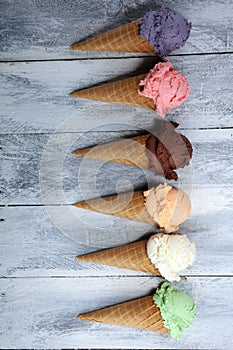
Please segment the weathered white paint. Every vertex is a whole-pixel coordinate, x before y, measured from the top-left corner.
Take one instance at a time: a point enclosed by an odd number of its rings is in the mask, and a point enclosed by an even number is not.
[[[0,112],[3,156],[3,173],[1,177],[2,205],[0,217],[0,260],[0,299],[1,319],[0,348],[86,348],[227,349],[232,348],[232,286],[233,281],[232,228],[233,224],[232,205],[232,88],[232,19],[233,5],[231,0],[186,2],[181,0],[153,1],[138,0],[106,1],[40,1],[26,0],[18,2],[7,0],[1,3],[1,50],[0,59],[12,61],[0,64],[1,94],[2,107]],[[181,131],[189,137],[194,147],[193,165],[179,172],[180,180],[178,186],[187,190],[192,200],[193,212],[178,232],[187,234],[197,247],[196,262],[185,272],[189,279],[178,285],[192,291],[197,302],[198,314],[196,322],[184,335],[179,343],[165,336],[139,331],[82,322],[75,319],[78,313],[148,294],[162,279],[131,271],[75,261],[76,255],[102,248],[127,243],[155,231],[156,229],[144,224],[82,210],[61,204],[80,200],[83,193],[86,199],[92,197],[91,181],[99,163],[91,161],[82,177],[76,178],[81,166],[80,159],[71,157],[70,152],[75,149],[105,142],[136,133],[137,128],[148,129],[156,124],[155,112],[143,109],[76,99],[67,96],[71,90],[88,86],[151,68],[157,59],[143,55],[88,52],[70,52],[69,45],[74,42],[137,18],[161,4],[180,13],[193,22],[193,29],[186,45],[169,58],[175,67],[186,75],[191,86],[191,95],[183,105],[168,113],[168,119],[179,122]],[[136,189],[146,184],[146,180],[160,182],[159,178],[135,168],[106,164],[98,171],[98,189],[102,195],[116,192],[116,181],[122,191],[130,188],[129,180]],[[46,171],[43,177],[47,199],[42,198],[38,180],[42,154]],[[61,177],[63,184],[62,197],[59,191]],[[34,59],[36,62],[13,62]],[[211,55],[192,55],[207,52]],[[57,61],[37,62],[44,59]],[[60,58],[76,60],[59,61]],[[57,205],[40,206],[48,203]],[[56,129],[57,135],[51,134]]]
[[[84,198],[93,198],[99,195],[107,195],[115,193],[117,189],[122,192],[131,190],[132,186],[136,189],[146,188],[147,184],[154,185],[166,180],[148,171],[143,171],[138,168],[109,163],[104,164],[100,161],[86,160],[72,155],[72,151],[79,148],[114,140],[130,135],[136,132],[95,132],[87,133],[38,134],[10,135],[2,135],[3,170],[1,178],[2,188],[2,204],[56,204],[73,203]],[[214,210],[216,197],[219,196],[217,207],[223,209],[232,202],[231,195],[232,191],[233,151],[232,132],[230,128],[223,130],[182,130],[182,133],[188,136],[193,145],[194,151],[193,158],[189,166],[179,170],[179,182],[170,182],[184,189],[190,194],[194,187],[194,206],[199,207],[206,212]],[[201,205],[205,203],[210,202],[206,208]],[[97,183],[97,193],[93,191]],[[41,190],[44,195],[41,199]],[[39,184],[39,173],[41,182]],[[199,194],[202,199],[198,198]]]
[[[109,348],[170,349],[216,349],[231,348],[233,344],[233,330],[230,326],[233,322],[232,296],[233,278],[189,278],[185,281],[178,283],[177,287],[186,291],[193,296],[197,304],[197,317],[193,325],[185,331],[180,341],[178,342],[166,335],[115,326],[85,322],[77,319],[77,314],[122,302],[149,294],[155,289],[162,280],[156,277],[104,277],[100,278],[90,277],[81,278],[52,278],[2,279],[1,284],[1,309],[3,322],[1,322],[1,348],[84,348],[89,347],[101,349]]]
[[[1,133],[18,133],[51,132],[55,130],[62,132],[79,132],[97,128],[102,130],[111,131],[118,129],[128,130],[153,127],[157,113],[146,109],[74,98],[68,95],[70,91],[86,87],[119,77],[124,77],[131,73],[147,71],[158,61],[154,58],[130,58],[126,59],[82,60],[75,61],[3,63],[0,65],[1,81],[0,95],[5,107],[0,112],[1,122]],[[231,54],[224,55],[205,55],[172,57],[171,61],[175,67],[186,75],[191,88],[191,93],[188,99],[179,107],[168,112],[167,115],[168,119],[179,122],[181,128],[191,129],[225,127],[232,127],[232,112],[233,108],[231,95],[233,68]],[[118,126],[114,123],[124,124]]]
[[[112,57],[118,55],[104,53],[76,52],[70,52],[69,47],[72,43],[131,21],[141,17],[148,11],[153,10],[162,5],[181,14],[192,21],[193,25],[190,37],[185,46],[173,53],[231,52],[233,48],[232,39],[232,18],[233,6],[231,0],[209,1],[194,0],[190,3],[182,0],[172,0],[162,1],[144,0],[100,1],[71,0],[65,1],[40,1],[26,0],[19,2],[8,0],[1,4],[2,22],[2,37],[1,60],[28,60],[93,57]]]
[[[96,250],[127,243],[142,237],[147,237],[156,230],[150,226],[110,216],[106,216],[86,211],[78,211],[82,216],[72,221],[66,214],[64,209],[53,223],[47,215],[45,207],[33,206],[31,207],[12,207],[2,208],[0,212],[1,216],[6,221],[0,222],[1,233],[0,238],[0,253],[1,259],[0,276],[4,277],[72,276],[136,275],[140,273],[127,270],[87,263],[75,260],[75,256]],[[195,263],[185,271],[184,275],[233,275],[233,257],[232,252],[233,238],[232,234],[233,218],[232,210],[226,210],[193,214],[180,228],[179,232],[187,235],[196,245],[197,250]],[[63,233],[69,237],[73,237],[74,241],[66,238]],[[56,210],[56,207],[51,207],[50,210]]]

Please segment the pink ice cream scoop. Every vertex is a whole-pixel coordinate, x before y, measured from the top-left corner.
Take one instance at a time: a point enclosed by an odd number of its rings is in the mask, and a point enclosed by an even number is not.
[[[160,62],[156,64],[154,68],[150,70],[145,79],[140,82],[138,93],[143,96],[153,99],[156,106],[156,111],[161,117],[165,117],[167,110],[178,107],[189,95],[190,91],[190,87],[187,82],[186,77],[174,69],[172,65],[169,61],[164,62]]]

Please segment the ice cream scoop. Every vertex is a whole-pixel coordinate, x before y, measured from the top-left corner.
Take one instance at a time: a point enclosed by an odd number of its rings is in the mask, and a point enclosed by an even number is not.
[[[178,340],[185,329],[189,327],[193,322],[196,316],[196,306],[194,301],[191,296],[190,296],[184,292],[179,291],[165,281],[161,286],[161,287],[157,289],[153,297],[154,302],[159,308],[163,319],[163,323],[165,327],[169,330],[170,335],[174,338]]]
[[[179,273],[184,270],[193,263],[195,254],[195,244],[190,242],[186,235],[170,234],[172,235],[164,234],[156,234],[151,236],[147,243],[147,254],[149,258],[154,265],[160,272],[163,277],[170,281],[179,281],[180,279]]]
[[[161,56],[166,55],[172,51],[184,45],[189,36],[191,25],[185,18],[178,14],[163,7],[158,10],[146,13],[141,19],[133,21],[117,27],[104,33],[74,44],[69,47],[73,50],[90,50],[116,52],[134,52],[159,53]]]
[[[145,14],[139,22],[140,26],[140,36],[147,39],[149,43],[153,46],[155,52],[159,52],[161,56],[165,56],[177,49],[183,46],[187,40],[189,36],[191,28],[191,23],[186,20],[183,16],[167,9],[162,6],[159,10],[155,11],[151,11]]]
[[[156,131],[156,135],[150,135],[147,140],[146,145],[146,153],[149,160],[149,168],[154,171],[155,174],[163,174],[166,179],[172,180],[178,180],[178,174],[173,170],[183,168],[188,165],[192,157],[193,150],[190,141],[184,135],[177,133],[175,129],[177,128],[178,124],[173,122],[166,122],[162,120],[162,121]]]
[[[191,211],[191,202],[187,194],[183,191],[175,188],[165,183],[144,192],[145,200],[145,206],[148,213],[151,217],[158,225],[159,227],[164,229],[167,232],[173,232],[179,230],[179,224],[183,223],[187,218]]]
[[[160,116],[165,117],[167,110],[178,107],[189,95],[190,91],[190,87],[186,79],[186,77],[174,69],[170,61],[156,63],[154,68],[150,70],[146,77],[139,83],[139,95],[150,98],[154,101],[155,107],[157,112]]]

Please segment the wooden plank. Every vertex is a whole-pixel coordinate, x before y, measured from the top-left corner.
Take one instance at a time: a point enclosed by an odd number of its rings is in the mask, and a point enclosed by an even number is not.
[[[122,302],[149,294],[157,287],[162,279],[146,277],[133,277],[123,278],[113,277],[103,278],[64,278],[2,279],[1,284],[1,308],[3,321],[1,325],[1,348],[92,348],[130,348],[149,349],[229,349],[233,344],[233,330],[229,325],[233,322],[232,298],[233,278],[190,278],[178,285],[178,288],[185,290],[193,296],[197,304],[197,317],[193,325],[185,331],[179,343],[167,335],[127,328],[81,321],[76,318],[77,314]]]
[[[77,3],[73,0],[62,2],[25,0],[21,2],[16,2],[12,0],[5,0],[1,4],[2,21],[1,19],[2,35],[1,60],[29,60],[92,57],[101,57],[118,56],[112,54],[80,52],[70,52],[69,47],[72,43],[115,27],[119,25],[141,17],[148,11],[158,8],[164,2],[142,1],[136,3],[132,0],[113,1],[87,1],[81,0]],[[183,0],[167,0],[166,7],[180,13],[193,22],[193,26],[190,38],[184,47],[176,53],[231,52],[233,48],[232,35],[232,18],[233,6],[231,0],[222,0],[217,2],[209,0],[204,2],[200,0],[193,1],[187,5]]]
[[[169,57],[175,67],[186,75],[191,86],[191,97],[179,108],[168,113],[168,118],[179,122],[181,131],[193,142],[194,154],[191,166],[181,171],[178,185],[190,194],[193,205],[192,215],[178,231],[186,234],[197,246],[197,256],[194,265],[186,271],[187,279],[177,285],[193,293],[198,306],[197,320],[178,343],[168,337],[135,330],[85,323],[75,319],[78,313],[109,305],[147,294],[163,280],[146,274],[76,261],[74,256],[95,250],[126,243],[157,231],[148,225],[77,209],[66,205],[80,199],[93,197],[93,176],[97,173],[97,191],[104,195],[130,189],[132,184],[136,190],[148,182],[157,184],[161,179],[139,169],[90,161],[83,165],[79,159],[71,156],[71,150],[116,139],[120,137],[138,133],[138,129],[151,129],[156,121],[154,112],[137,108],[73,99],[68,96],[69,91],[148,69],[154,65],[155,58],[144,55],[84,52],[69,52],[69,44],[139,17],[154,6],[154,2],[123,0],[118,2],[73,0],[53,2],[26,0],[19,2],[7,0],[1,3],[1,62],[0,66],[1,98],[3,106],[0,112],[2,141],[0,148],[3,153],[3,173],[0,177],[2,201],[0,212],[0,283],[1,287],[0,307],[3,321],[0,326],[0,348],[92,348],[223,349],[232,347],[233,332],[229,325],[233,323],[232,294],[233,281],[232,228],[233,223],[232,148],[232,62],[232,20],[233,4],[231,0],[207,1],[196,0],[188,4],[180,0],[166,0],[166,6],[181,13],[194,23],[191,36],[186,46]],[[225,128],[221,130],[194,130],[200,128]],[[229,54],[194,55],[203,52]],[[29,59],[36,62],[12,62]],[[56,60],[45,62],[38,60]]]
[[[59,132],[78,132],[93,129],[112,131],[118,129],[128,130],[153,127],[156,117],[155,112],[138,107],[108,104],[100,102],[69,97],[69,92],[73,90],[83,88],[119,77],[124,77],[133,72],[141,72],[146,69],[146,71],[156,63],[154,58],[130,58],[124,59],[89,60],[48,62],[12,63],[1,63],[0,68],[1,90],[0,95],[4,105],[0,112],[1,122],[1,133],[49,133],[55,130]],[[175,67],[186,75],[191,87],[191,95],[180,107],[167,112],[168,119],[179,122],[181,128],[191,129],[225,127],[232,127],[232,117],[231,78],[233,74],[232,54],[220,55],[171,57],[171,61]]]
[[[2,135],[3,169],[1,178],[2,204],[56,204],[73,203],[80,200],[116,193],[117,189],[122,192],[131,190],[133,185],[135,189],[146,188],[148,182],[151,186],[166,180],[155,175],[151,172],[132,167],[92,160],[86,160],[72,155],[72,150],[117,139],[136,133],[124,132],[93,132],[81,134],[83,133],[44,134]],[[203,189],[205,195],[210,192],[209,186],[219,192],[223,191],[223,197],[227,199],[227,191],[231,192],[233,164],[232,158],[233,153],[232,130],[224,130],[182,130],[183,134],[187,135],[193,144],[194,154],[191,165],[179,171],[180,176],[179,183],[171,182],[173,184],[180,186],[190,192],[193,186],[198,195]],[[210,198],[216,198],[213,193]]]
[[[55,214],[58,207],[51,207],[47,208],[38,206],[11,207],[1,208],[0,217],[5,220],[0,222],[0,254],[1,258],[0,277],[76,276],[146,275],[128,270],[87,263],[75,260],[75,256],[97,250],[128,243],[142,237],[149,237],[156,229],[144,224],[86,211],[82,213],[80,210],[76,212],[77,216],[70,217],[65,209],[56,216],[49,215],[53,209]],[[180,226],[179,233],[186,234],[192,242],[196,243],[196,259],[193,265],[184,272],[186,276],[199,275],[233,275],[233,259],[232,250],[233,240],[232,231],[233,221],[232,208],[219,211],[211,211],[206,202],[206,208],[202,205],[199,213],[193,213],[187,221]],[[217,201],[221,200],[217,194]]]

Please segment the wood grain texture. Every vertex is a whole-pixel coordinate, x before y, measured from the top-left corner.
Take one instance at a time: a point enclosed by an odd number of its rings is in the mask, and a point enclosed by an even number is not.
[[[50,207],[46,212],[46,207],[34,206],[30,207],[25,206],[21,207],[9,207],[0,209],[0,214],[4,221],[0,223],[0,254],[1,258],[0,277],[10,277],[77,276],[102,276],[119,275],[128,276],[145,275],[141,273],[129,270],[76,261],[75,256],[98,250],[127,243],[142,237],[148,238],[156,229],[147,225],[110,216],[106,216],[86,211],[82,213],[78,212],[79,216],[71,220],[64,209],[57,218],[48,214],[57,208]],[[232,230],[233,220],[232,209],[216,212],[200,212],[196,214],[192,214],[188,220],[180,226],[179,233],[186,234],[190,240],[196,244],[196,259],[193,265],[184,272],[185,276],[195,275],[199,276],[210,275],[233,275],[233,258],[232,249],[233,241]]]
[[[166,181],[160,176],[156,176],[150,171],[137,168],[76,157],[71,154],[73,150],[117,139],[134,133],[132,132],[93,132],[84,134],[80,133],[44,134],[1,135],[1,143],[3,159],[3,170],[1,178],[2,204],[59,204],[72,203],[85,199],[95,198],[101,195],[109,195],[117,192],[130,191],[132,187],[138,190]],[[198,193],[203,190],[205,194],[212,192],[211,198],[215,198],[215,190],[223,194],[223,198],[228,197],[227,192],[232,193],[233,147],[231,129],[223,130],[182,130],[183,134],[189,138],[193,145],[194,153],[191,165],[179,171],[180,178],[178,183],[171,181],[171,183],[181,187],[189,192],[194,188]]]
[[[232,18],[233,6],[231,0],[214,1],[210,0],[206,1],[197,0],[187,3],[181,0],[167,0],[165,4],[162,0],[154,1],[137,0],[103,1],[87,2],[83,0],[53,1],[41,1],[25,0],[21,2],[16,2],[12,0],[1,1],[1,23],[2,31],[1,60],[29,60],[92,57],[108,57],[114,54],[79,52],[70,52],[69,47],[73,43],[128,22],[140,18],[148,11],[153,10],[162,5],[181,14],[190,20],[193,24],[191,35],[185,46],[176,53],[230,52],[233,48],[232,31]]]
[[[129,348],[130,340],[130,348],[151,349],[220,349],[227,348],[222,344],[222,339],[229,349],[233,344],[233,337],[232,328],[228,326],[233,322],[232,298],[233,278],[189,278],[184,282],[179,283],[179,288],[186,291],[193,296],[197,304],[197,317],[193,325],[185,331],[180,341],[176,341],[167,335],[115,326],[85,322],[77,319],[77,314],[107,306],[150,294],[160,283],[162,279],[147,277],[126,277],[122,278],[116,277],[101,278],[101,284],[97,283],[97,278],[91,277],[82,278],[70,278],[4,279],[1,283],[2,287],[1,302],[2,317],[4,321],[0,325],[2,334],[1,344],[2,348],[63,348],[67,349],[74,348],[86,348],[87,342],[90,347],[103,349],[108,348]]]
[[[0,209],[0,303],[1,316],[0,331],[0,347],[4,349],[56,349],[86,348],[101,349],[115,348],[130,349],[229,349],[233,347],[233,311],[232,307],[233,269],[232,245],[233,205],[232,81],[233,71],[232,54],[233,50],[232,25],[233,4],[231,0],[194,0],[187,2],[180,0],[139,0],[101,1],[73,0],[61,1],[26,0],[22,1],[0,0],[1,51],[0,55],[1,145],[2,171],[0,177],[1,204]],[[178,232],[186,235],[196,244],[197,253],[194,265],[185,271],[187,279],[177,283],[178,287],[191,293],[197,303],[197,318],[193,326],[185,332],[179,343],[164,335],[80,321],[76,318],[78,314],[146,295],[159,285],[163,279],[134,271],[76,261],[75,256],[103,248],[124,244],[156,232],[156,228],[145,224],[75,208],[69,204],[79,200],[143,187],[160,183],[165,179],[136,168],[81,159],[70,155],[73,150],[106,142],[152,130],[156,127],[156,112],[139,108],[71,98],[69,92],[106,81],[146,72],[158,62],[158,57],[141,54],[69,51],[70,44],[138,18],[151,9],[158,8],[161,4],[181,14],[193,22],[192,34],[185,46],[168,57],[176,69],[186,75],[191,87],[191,95],[179,108],[169,111],[167,118],[180,123],[179,129],[192,141],[194,152],[191,166],[179,171],[179,181],[176,185],[190,194],[193,207],[191,215]]]
[[[48,62],[12,63],[1,63],[0,68],[1,89],[0,94],[3,107],[0,112],[1,121],[1,133],[26,133],[45,132],[49,133],[55,130],[61,132],[77,132],[95,129],[110,131],[118,129],[128,130],[153,127],[157,113],[142,108],[112,104],[69,97],[69,92],[121,77],[125,77],[133,73],[140,73],[144,70],[148,71],[158,61],[153,58],[130,58],[124,59],[89,60]],[[171,57],[171,61],[175,68],[185,74],[191,87],[190,97],[178,108],[172,110],[167,113],[167,118],[179,122],[181,128],[191,129],[225,127],[232,127],[232,114],[233,108],[231,94],[231,89],[233,70],[232,56],[230,54],[220,55]]]

